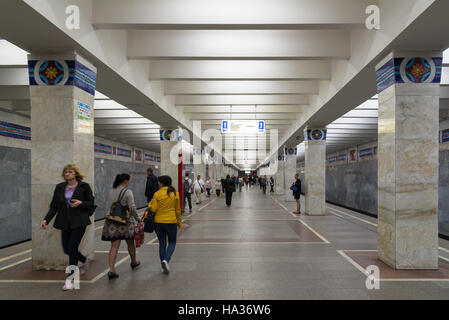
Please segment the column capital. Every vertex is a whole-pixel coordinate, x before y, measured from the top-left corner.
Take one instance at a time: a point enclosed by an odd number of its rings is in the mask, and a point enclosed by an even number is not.
[[[320,128],[308,127],[304,130],[304,135],[305,141],[326,141],[327,135],[327,128],[319,127]]]
[[[160,140],[163,141],[175,141],[177,142],[182,141],[183,133],[182,129],[180,128],[176,128],[178,129],[160,129]]]
[[[413,83],[417,84],[432,83],[438,84],[441,82],[442,64],[442,52],[438,51],[417,52],[409,51],[394,51],[389,54],[376,65],[376,78],[377,92],[380,93],[394,84],[401,83]]]
[[[65,54],[33,54],[28,57],[29,79],[30,86],[75,86],[93,96],[95,95],[97,71],[94,65],[75,52],[69,52]]]

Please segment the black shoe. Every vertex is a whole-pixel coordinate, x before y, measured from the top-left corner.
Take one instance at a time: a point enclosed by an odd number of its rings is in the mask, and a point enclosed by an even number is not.
[[[109,280],[111,280],[119,277],[119,275],[115,273],[111,272],[108,272],[108,276]]]
[[[141,263],[140,261],[136,261],[138,262],[135,264],[131,263],[130,265],[133,270],[138,267]]]

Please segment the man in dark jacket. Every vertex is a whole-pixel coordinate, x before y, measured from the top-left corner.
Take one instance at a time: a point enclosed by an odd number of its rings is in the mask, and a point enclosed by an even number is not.
[[[229,177],[231,176],[229,175],[228,174],[226,178],[224,181],[224,187],[226,195],[226,204],[229,208],[230,207],[232,200],[232,193],[235,192],[235,183],[233,179]]]
[[[153,176],[153,170],[152,168],[148,168],[147,171],[147,179],[146,184],[145,195],[147,198],[147,202],[149,203],[153,198],[155,192],[159,190],[159,186],[157,178],[154,174]]]
[[[297,211],[292,213],[300,215],[301,214],[300,207],[300,201],[301,185],[301,181],[299,178],[299,174],[296,173],[295,176],[295,181],[294,186],[293,195],[296,201],[297,205]]]

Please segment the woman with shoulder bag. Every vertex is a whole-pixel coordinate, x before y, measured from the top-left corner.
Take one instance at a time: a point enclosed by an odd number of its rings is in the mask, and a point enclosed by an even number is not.
[[[63,290],[70,290],[74,289],[74,280],[70,280],[80,260],[83,264],[81,270],[81,274],[85,274],[89,265],[89,261],[84,255],[79,252],[79,247],[85,232],[87,226],[91,224],[90,216],[92,215],[95,209],[93,193],[89,185],[81,180],[85,178],[80,172],[76,165],[66,165],[63,170],[62,175],[66,182],[58,184],[55,188],[49,211],[40,225],[41,229],[45,229],[54,216],[57,215],[53,227],[61,231],[63,251],[69,256],[69,265],[73,267],[70,274],[67,278],[65,285],[63,286]]]
[[[109,264],[110,270],[108,274],[109,281],[119,277],[115,269],[115,265],[118,251],[122,240],[125,240],[127,244],[129,254],[131,258],[131,268],[134,269],[140,265],[140,261],[136,261],[136,249],[134,239],[134,230],[135,226],[140,220],[137,214],[136,207],[132,191],[128,189],[130,182],[130,175],[126,174],[117,175],[113,184],[113,188],[109,195],[109,199],[112,206],[118,201],[122,207],[127,207],[130,212],[130,216],[125,224],[112,220],[110,215],[105,221],[102,233],[102,241],[111,241],[111,247],[109,253]]]

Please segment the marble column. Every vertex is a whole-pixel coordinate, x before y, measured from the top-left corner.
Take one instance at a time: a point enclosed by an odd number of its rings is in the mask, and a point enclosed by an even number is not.
[[[94,189],[94,100],[96,80],[96,68],[90,63],[74,52],[58,55],[30,55],[28,59],[30,88],[32,147],[31,151],[32,245],[32,270],[65,270],[68,264],[68,256],[64,254],[61,244],[61,232],[53,228],[55,216],[45,231],[40,229],[40,224],[48,210],[56,184],[64,181],[61,176],[64,165],[73,164],[78,166],[87,183]],[[92,224],[87,228],[79,249],[85,255],[94,260],[94,216],[91,217]]]
[[[285,181],[284,177],[285,161],[285,156],[281,154],[278,158],[277,166],[277,170],[274,175],[275,183],[275,194],[277,195],[281,195],[285,194]]]
[[[327,130],[324,128],[307,128],[305,131],[305,174],[303,183],[305,183],[305,210],[306,214],[314,216],[325,215],[325,170],[326,148],[326,138]]]
[[[442,52],[402,52],[394,51],[376,66],[376,74],[379,102],[378,135],[378,256],[383,262],[396,269],[438,269],[438,193],[439,147],[437,138],[439,133],[439,96],[442,61]]]
[[[296,164],[297,152],[296,147],[292,147],[294,148],[286,148],[287,152],[284,152],[285,156],[284,169],[284,174],[285,196],[285,201],[296,201],[294,198],[292,190],[290,190],[290,186],[295,182],[295,177],[294,177],[297,172],[296,169]]]
[[[182,150],[182,135],[178,134],[177,129],[161,129],[160,132],[161,143],[160,147],[161,151],[161,167],[160,171],[161,175],[167,175],[171,177],[173,186],[178,191],[178,176],[179,164],[178,155]]]

